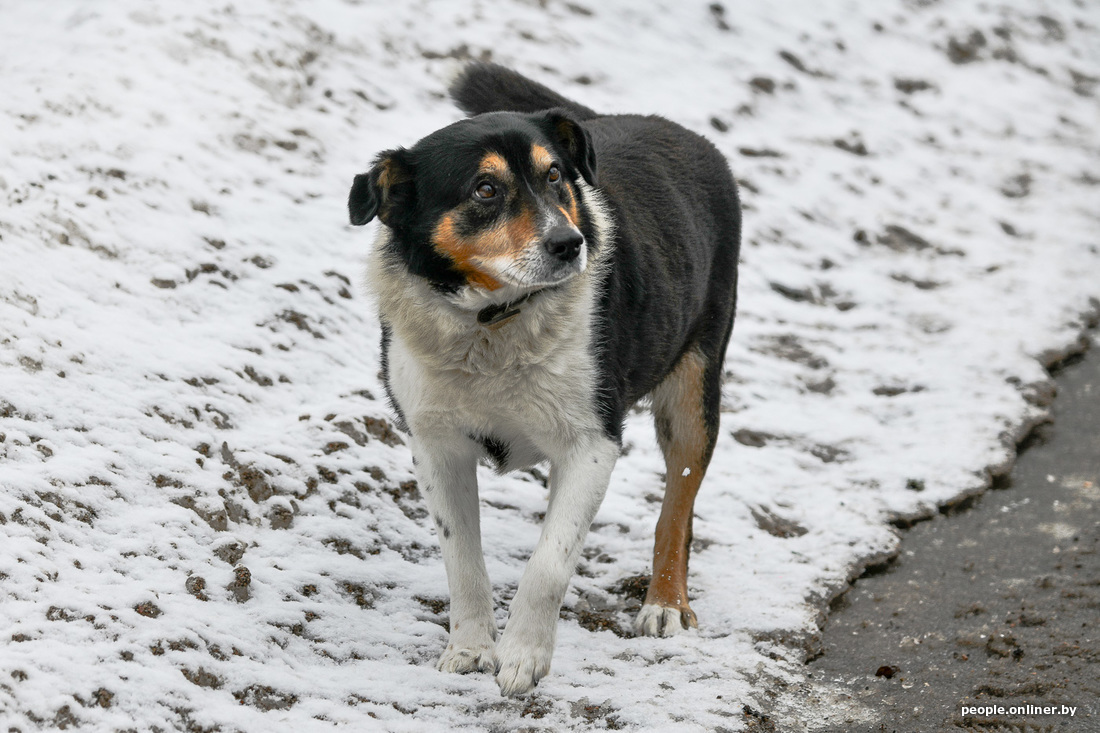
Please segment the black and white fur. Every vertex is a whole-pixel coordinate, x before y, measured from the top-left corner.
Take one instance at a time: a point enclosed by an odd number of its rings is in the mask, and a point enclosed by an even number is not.
[[[349,202],[353,224],[383,218],[368,270],[383,324],[383,373],[393,405],[408,432],[418,481],[437,528],[450,588],[450,640],[437,665],[442,671],[493,671],[504,695],[527,693],[549,670],[560,607],[587,533],[604,496],[620,447],[625,413],[644,396],[652,395],[662,446],[675,445],[681,421],[701,436],[684,450],[700,481],[716,439],[721,363],[734,318],[740,219],[736,188],[723,157],[702,138],[660,117],[602,116],[508,70],[488,63],[468,66],[451,93],[472,118],[440,130],[411,148],[382,153],[369,173],[357,177]],[[476,467],[487,456],[503,471],[549,461],[550,497],[542,532],[513,599],[503,635],[497,641],[491,587],[483,559]],[[479,184],[475,162],[483,150],[501,154],[517,189],[492,225],[522,211],[534,223],[534,242],[513,255],[470,259],[480,270],[448,258],[434,234],[454,211],[486,213],[466,200]],[[635,625],[639,633],[670,634],[695,621],[684,596],[682,608],[646,602]],[[548,150],[566,181],[551,191],[521,159],[523,142]],[[561,235],[584,239],[568,261],[547,242]],[[553,209],[563,212],[571,191],[577,215],[562,219]],[[465,223],[469,242],[479,242],[475,224]],[[691,403],[690,415],[680,420],[679,405]]]

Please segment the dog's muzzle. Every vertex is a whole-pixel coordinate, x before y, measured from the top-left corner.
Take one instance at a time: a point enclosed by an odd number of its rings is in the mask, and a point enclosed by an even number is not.
[[[583,235],[573,227],[565,226],[556,226],[549,231],[543,243],[544,250],[553,258],[563,263],[569,263],[576,259],[580,253],[584,240]]]

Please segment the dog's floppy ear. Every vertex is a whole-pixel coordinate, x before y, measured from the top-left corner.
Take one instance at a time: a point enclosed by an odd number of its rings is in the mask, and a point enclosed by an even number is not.
[[[356,175],[349,196],[348,205],[350,221],[353,225],[363,225],[369,222],[377,215],[384,224],[392,227],[400,218],[400,214],[411,203],[415,193],[413,168],[404,149],[399,148],[379,154],[370,172]]]
[[[570,157],[574,165],[588,185],[596,186],[597,167],[595,153],[590,133],[581,122],[563,110],[553,109],[544,113],[544,129]]]

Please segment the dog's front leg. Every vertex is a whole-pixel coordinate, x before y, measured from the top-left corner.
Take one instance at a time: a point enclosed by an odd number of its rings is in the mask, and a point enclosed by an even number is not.
[[[450,590],[450,637],[448,645],[438,661],[437,669],[448,672],[494,671],[493,655],[496,631],[490,582],[486,571],[481,542],[478,491],[476,475],[477,452],[475,444],[463,435],[417,434],[411,442],[419,483],[437,529]]]
[[[567,451],[560,459],[551,458],[550,499],[541,535],[529,560],[510,608],[509,620],[496,651],[498,670],[496,679],[503,695],[525,694],[548,672],[552,656],[559,611],[587,532],[604,496],[619,449],[615,443],[602,436],[593,436]]]

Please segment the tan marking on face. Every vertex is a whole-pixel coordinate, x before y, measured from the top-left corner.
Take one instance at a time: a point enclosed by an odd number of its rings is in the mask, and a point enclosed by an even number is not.
[[[547,172],[554,162],[554,159],[550,152],[543,146],[536,144],[531,147],[531,158],[534,170],[540,173]]]
[[[465,276],[469,283],[491,291],[501,288],[502,284],[490,275],[479,268],[470,260],[477,253],[472,250],[465,238],[459,236],[455,230],[453,214],[447,214],[440,221],[434,230],[432,236],[432,242],[435,249],[446,256],[453,262],[456,269]]]
[[[501,177],[510,177],[511,175],[509,167],[504,157],[498,153],[492,152],[487,154],[481,159],[478,170],[480,174],[492,174]]]
[[[703,387],[705,364],[703,357],[696,351],[689,351],[653,394],[654,411],[658,420],[663,421],[665,435],[659,430],[659,440],[666,463],[666,489],[655,534],[653,572],[645,603],[680,609],[682,618],[691,626],[696,625],[695,616],[688,604],[687,582],[688,557],[694,501],[709,462],[707,433],[704,418]]]
[[[567,216],[574,227],[579,228],[579,211],[578,200],[572,184],[563,181],[563,186],[567,193],[569,199]]]
[[[488,271],[521,258],[524,252],[537,236],[534,213],[525,207],[519,216],[505,218],[490,228],[468,236],[460,235],[456,230],[456,217],[465,204],[443,217],[433,231],[432,240],[434,248],[454,263],[456,269],[464,275],[469,283],[492,291],[502,287],[502,283]]]
[[[519,216],[506,218],[500,227],[502,231],[498,233],[494,230],[491,234],[494,245],[503,250],[502,254],[511,257],[518,257],[526,248],[529,243],[536,238],[537,234],[534,212],[525,205],[521,210]]]
[[[579,212],[577,198],[572,185],[564,177],[564,172],[561,172],[562,177],[560,184],[567,194],[569,200],[566,208],[558,207],[575,228],[579,228]],[[531,158],[535,171],[544,177],[554,163],[554,159],[549,150],[542,146],[535,144],[532,148]]]
[[[571,224],[576,228],[576,223],[575,221],[566,210],[564,207],[558,206],[558,209],[569,222]]]

